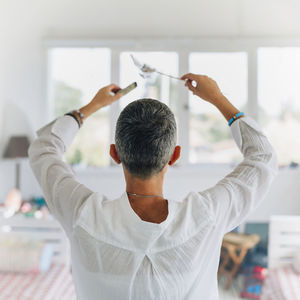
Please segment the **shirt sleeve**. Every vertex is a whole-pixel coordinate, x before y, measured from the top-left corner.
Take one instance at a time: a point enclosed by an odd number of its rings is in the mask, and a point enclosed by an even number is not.
[[[63,227],[67,234],[71,232],[77,218],[84,203],[93,193],[90,189],[77,181],[71,168],[68,164],[63,161],[62,157],[68,146],[70,145],[79,129],[78,125],[74,119],[70,116],[62,116],[37,131],[37,138],[30,145],[28,152],[30,164],[35,176],[41,187],[45,197],[48,206],[52,214],[56,217]]]
[[[225,233],[232,230],[243,222],[246,218],[260,203],[265,198],[270,186],[278,171],[277,157],[273,148],[265,135],[264,135],[255,121],[249,117],[245,117],[237,120],[231,125],[231,133],[236,143],[244,157],[242,162],[229,174],[224,178],[218,182],[215,186],[200,193],[204,199],[209,209],[215,220],[216,224],[220,226]]]

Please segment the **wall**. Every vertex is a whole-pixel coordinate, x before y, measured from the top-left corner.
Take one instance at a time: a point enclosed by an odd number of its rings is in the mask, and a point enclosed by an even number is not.
[[[34,130],[41,126],[46,120],[45,65],[45,50],[42,42],[50,38],[129,38],[200,37],[221,37],[230,39],[236,37],[300,37],[300,24],[299,19],[300,3],[296,0],[243,0],[206,0],[191,1],[163,0],[146,1],[134,0],[128,1],[112,0],[108,2],[89,0],[81,1],[59,0],[46,1],[30,0],[26,1],[0,0],[0,148],[1,154],[10,134],[24,133],[32,135]],[[266,220],[271,213],[289,213],[300,214],[298,175],[299,171],[285,171],[280,173],[269,194],[267,200],[252,218]],[[178,174],[174,171],[167,179],[166,191],[175,196],[183,195],[190,188],[201,189],[216,182],[228,170],[216,171],[211,170],[208,177],[207,170],[201,169]],[[109,194],[116,183],[121,192],[123,181],[118,176],[118,172],[108,171],[110,175],[96,177],[96,174],[83,175],[79,177],[90,186]],[[4,198],[8,190],[13,185],[14,163],[3,160],[0,164],[0,199]],[[39,191],[25,161],[22,170],[22,177],[24,196],[27,197]],[[180,189],[176,183],[177,179],[181,181]],[[114,197],[120,191],[116,187]]]

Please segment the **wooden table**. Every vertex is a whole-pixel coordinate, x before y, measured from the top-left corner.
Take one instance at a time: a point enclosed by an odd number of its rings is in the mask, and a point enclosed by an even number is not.
[[[227,275],[227,281],[225,285],[225,289],[229,288],[232,282],[232,281],[236,274],[248,251],[257,245],[260,240],[260,236],[255,234],[248,235],[244,234],[230,232],[225,235],[223,239],[221,253],[221,263],[219,267],[218,274],[218,280],[222,274]],[[225,269],[232,263],[233,267],[229,270]]]

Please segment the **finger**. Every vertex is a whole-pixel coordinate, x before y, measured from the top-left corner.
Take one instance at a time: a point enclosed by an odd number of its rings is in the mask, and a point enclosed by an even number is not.
[[[185,85],[189,88],[188,89],[194,93],[196,93],[197,90],[196,87],[195,88],[192,84],[192,80],[187,80]]]
[[[196,79],[198,75],[192,73],[188,73],[184,75],[180,78],[183,80],[187,79],[192,80],[196,80]]]
[[[120,99],[123,95],[120,93],[116,94],[113,96],[113,101],[116,101]]]
[[[121,89],[118,85],[115,84],[111,84],[107,86],[108,91],[111,92],[115,92]]]
[[[118,94],[116,94],[118,90],[119,91],[121,89],[118,85],[114,84],[111,84],[106,87],[107,91],[110,96],[114,97]]]
[[[112,91],[114,94],[118,92],[118,91],[122,89],[119,88],[116,88],[112,89]]]

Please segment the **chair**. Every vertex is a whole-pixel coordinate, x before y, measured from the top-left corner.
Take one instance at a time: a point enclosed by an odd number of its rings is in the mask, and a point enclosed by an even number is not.
[[[260,240],[259,235],[255,234],[250,235],[231,232],[224,235],[221,251],[221,261],[218,272],[218,280],[223,274],[227,275],[227,281],[225,285],[225,289],[229,288],[236,274],[248,251],[257,245]],[[231,269],[227,269],[227,268],[232,265]]]
[[[272,269],[287,265],[292,263],[293,256],[296,251],[300,251],[300,216],[278,216],[271,216],[270,221],[269,231],[268,258],[268,265],[269,269]]]

